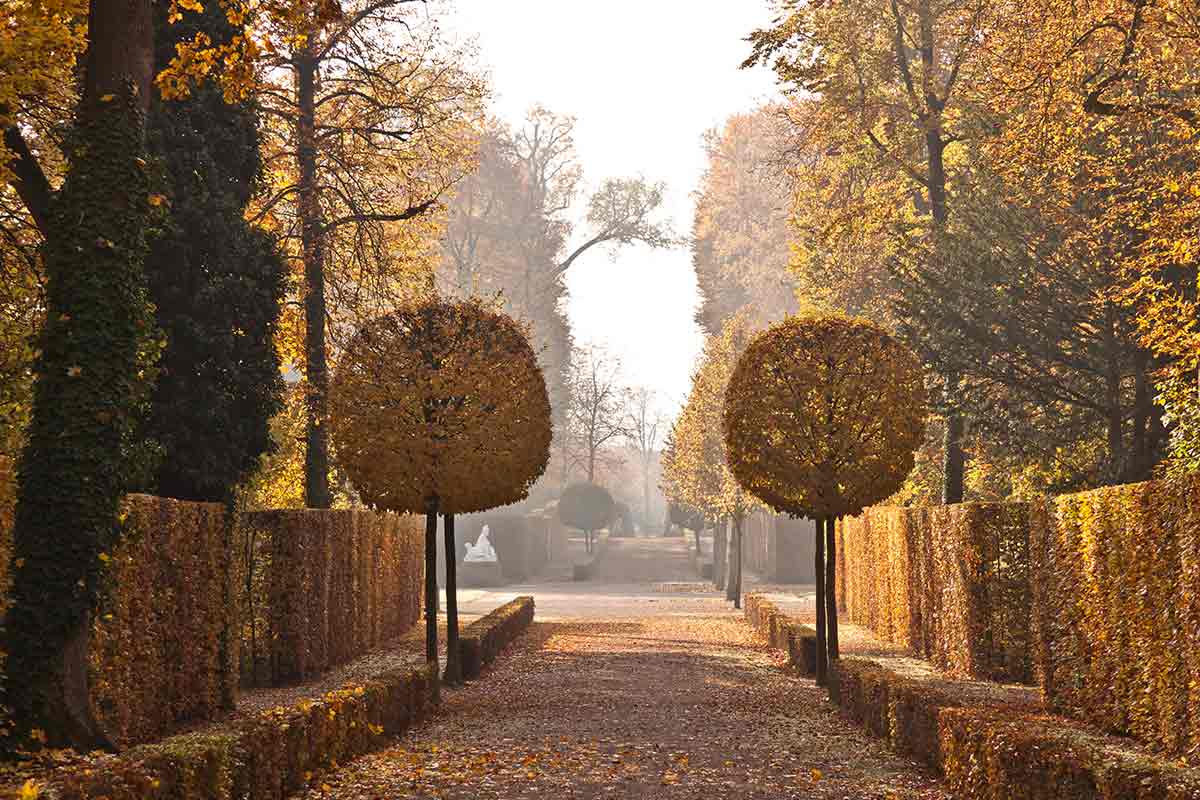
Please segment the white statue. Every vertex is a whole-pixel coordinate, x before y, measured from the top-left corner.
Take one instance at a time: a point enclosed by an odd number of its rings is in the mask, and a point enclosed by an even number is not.
[[[490,542],[490,535],[489,526],[485,524],[482,529],[481,533],[476,544],[466,543],[466,553],[464,561],[473,563],[482,562],[497,562],[497,557],[495,551]]]

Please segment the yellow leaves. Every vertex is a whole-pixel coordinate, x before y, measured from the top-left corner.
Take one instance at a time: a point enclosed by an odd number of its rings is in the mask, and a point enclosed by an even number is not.
[[[163,195],[158,193],[149,195],[148,202],[151,207],[157,208],[162,206],[167,203],[167,198]]]
[[[18,791],[17,796],[18,800],[38,800],[41,796],[41,785],[31,779],[25,781]]]
[[[818,517],[850,515],[893,494],[913,467],[913,453],[923,440],[926,414],[923,370],[915,355],[874,323],[840,316],[788,318],[756,337],[739,360],[725,397],[723,428],[730,469],[740,486],[780,513]]]
[[[102,552],[98,554],[98,558],[101,562],[106,564],[111,561],[111,557],[106,553]]]

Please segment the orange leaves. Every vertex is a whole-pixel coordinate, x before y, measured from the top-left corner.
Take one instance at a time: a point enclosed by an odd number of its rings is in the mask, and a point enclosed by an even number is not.
[[[337,372],[331,394],[332,426],[339,460],[366,501],[398,512],[425,513],[427,499],[437,496],[441,513],[468,513],[519,501],[545,469],[551,437],[550,408],[543,377],[523,329],[508,316],[488,309],[478,300],[455,302],[436,300],[415,304],[364,325],[351,342]]]
[[[723,428],[730,468],[741,487],[781,513],[818,517],[850,515],[893,494],[913,467],[913,453],[924,436],[926,410],[922,368],[914,354],[877,325],[861,319],[830,317],[790,318],[756,337],[738,362],[725,396]]]

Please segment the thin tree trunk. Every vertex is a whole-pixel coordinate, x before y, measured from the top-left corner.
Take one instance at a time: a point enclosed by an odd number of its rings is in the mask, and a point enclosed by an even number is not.
[[[431,665],[433,677],[436,683],[438,668],[438,627],[437,623],[438,605],[438,591],[436,569],[438,499],[434,497],[427,501],[425,536],[425,607],[426,629],[426,654],[427,664]]]
[[[298,106],[296,137],[299,184],[297,209],[301,228],[301,250],[305,280],[306,433],[305,474],[305,501],[308,508],[328,509],[332,502],[329,477],[328,402],[328,371],[326,347],[325,254],[325,246],[317,171],[317,150],[315,124],[317,64],[314,57],[303,55],[297,58],[296,75]]]
[[[740,567],[737,560],[738,555],[737,546],[737,516],[733,514],[730,518],[730,531],[726,541],[726,565],[725,588],[725,597],[727,601],[737,602],[737,574]]]
[[[744,543],[743,520],[742,515],[738,514],[735,523],[736,529],[735,533],[736,541],[735,547],[736,559],[736,580],[734,604],[736,609],[741,609],[742,584],[744,556]]]
[[[837,596],[836,525],[834,517],[826,517],[824,522],[826,541],[826,597],[827,653],[828,659],[831,663],[839,658]]]
[[[814,567],[816,590],[816,678],[818,685],[827,685],[827,656],[826,601],[825,568],[824,539],[819,520],[817,525]]]
[[[965,456],[962,442],[965,428],[963,416],[956,410],[959,381],[958,376],[947,376],[946,381],[945,401],[949,410],[946,415],[943,445],[944,455],[943,465],[944,469],[942,499],[944,505],[960,503],[964,500]]]
[[[456,577],[457,547],[455,537],[455,518],[453,514],[445,514],[443,516],[444,528],[445,579],[447,603],[447,653],[444,680],[448,685],[460,685],[462,681],[457,601],[457,581]]]

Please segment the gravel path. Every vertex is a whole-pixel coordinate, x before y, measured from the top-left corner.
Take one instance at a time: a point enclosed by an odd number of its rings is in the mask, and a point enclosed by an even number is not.
[[[409,733],[391,749],[344,766],[309,793],[309,798],[648,798],[882,798],[945,798],[936,781],[921,769],[897,757],[840,717],[816,685],[782,670],[781,656],[767,647],[732,608],[716,595],[664,595],[645,584],[581,587],[574,603],[561,586],[554,586],[551,621],[539,621],[483,678],[460,690],[445,692],[441,713]],[[670,540],[635,540],[608,553],[607,576],[667,582],[679,579],[678,554]],[[660,548],[664,569],[655,570],[646,549]],[[535,586],[539,620],[545,620],[542,594]]]

